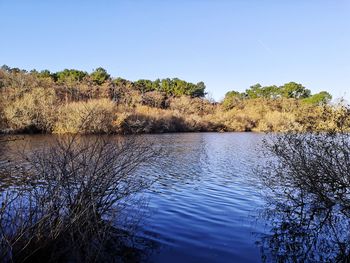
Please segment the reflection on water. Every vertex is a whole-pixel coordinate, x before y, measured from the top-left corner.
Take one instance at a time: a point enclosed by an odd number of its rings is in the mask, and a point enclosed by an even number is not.
[[[151,165],[145,165],[136,171],[145,176],[159,178],[153,186],[141,194],[149,201],[147,206],[139,206],[137,210],[127,209],[128,214],[141,214],[145,215],[134,239],[137,248],[147,253],[147,261],[152,262],[275,262],[300,262],[341,261],[349,252],[349,220],[337,206],[321,206],[314,200],[306,197],[296,190],[290,199],[283,197],[266,200],[262,198],[260,185],[254,168],[266,160],[260,156],[261,142],[265,135],[250,133],[189,133],[183,134],[141,135],[142,139],[166,149],[166,156]],[[49,136],[29,136],[24,140],[30,149],[46,146],[53,138]],[[12,143],[12,149],[18,149],[19,141],[15,147]]]
[[[147,215],[142,221],[138,233],[138,237],[154,242],[157,248],[149,256],[149,262],[178,262],[182,260],[188,262],[230,262],[234,261],[255,262],[260,260],[259,248],[254,244],[254,237],[251,232],[261,232],[261,226],[254,223],[257,210],[263,203],[255,186],[251,183],[254,179],[252,168],[257,161],[255,149],[263,136],[251,133],[228,133],[224,134],[212,133],[189,133],[183,134],[141,135],[143,139],[166,149],[167,154],[155,164],[141,167],[137,172],[150,177],[155,176],[160,178],[151,188],[142,194],[149,201],[148,205],[136,211],[132,210],[128,213],[142,213]],[[49,136],[36,136],[28,136],[25,141],[29,150],[47,145],[53,139]],[[15,151],[22,141],[12,146]]]
[[[255,217],[257,210],[262,204],[258,189],[253,185],[254,177],[252,167],[258,162],[255,151],[263,135],[239,133],[232,134],[202,133],[196,134],[182,134],[152,135],[159,144],[167,146],[169,150],[167,157],[163,159],[159,166],[150,168],[149,174],[159,173],[163,175],[149,193],[150,199],[148,210],[150,214],[142,228],[141,235],[156,241],[161,244],[160,250],[154,253],[149,262],[177,262],[181,261],[190,262],[260,262],[259,248],[255,246],[253,232],[260,232],[262,226],[255,223]]]
[[[268,151],[275,157],[263,167],[260,177],[264,186],[268,201],[264,215],[267,224],[271,229],[270,233],[261,236],[259,244],[262,248],[262,253],[264,261],[291,262],[350,262],[350,181],[349,159],[350,149],[349,134],[321,133],[323,134],[288,134],[274,136],[267,146]]]
[[[144,203],[142,197],[134,198],[133,193],[138,193],[149,187],[151,180],[133,173],[136,167],[145,162],[150,166],[160,152],[149,145],[145,145],[142,141],[129,137],[122,140],[112,140],[108,137],[67,137],[37,150],[34,146],[24,149],[23,158],[19,155],[7,156],[12,161],[2,169],[9,180],[1,180],[0,202],[1,206],[0,213],[0,258],[2,262],[35,262],[39,260],[45,262],[110,262],[122,257],[128,258],[124,252],[128,250],[132,231],[126,223],[133,225],[133,221],[137,218],[137,213],[130,215],[123,213],[125,205],[129,208],[133,206],[135,211]],[[143,253],[133,253],[134,260]],[[120,228],[118,223],[122,223],[124,229]],[[19,142],[10,146],[19,146]]]
[[[268,262],[274,261],[275,262],[349,262],[350,257],[349,252],[350,243],[349,236],[349,218],[335,207],[324,207],[312,201],[308,202],[304,200],[284,200],[284,202],[271,204],[267,210],[264,218],[267,219],[267,223],[272,226],[270,234],[261,237],[261,239],[258,243],[262,248],[262,258]]]

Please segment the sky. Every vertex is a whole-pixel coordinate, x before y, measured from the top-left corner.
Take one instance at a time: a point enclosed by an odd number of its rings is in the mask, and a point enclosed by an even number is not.
[[[85,0],[0,0],[0,65],[30,69],[57,71],[67,68],[81,69],[89,72],[98,67],[104,67],[113,77],[121,77],[132,80],[177,77],[194,83],[204,81],[210,96],[217,100],[222,99],[228,90],[242,91],[257,83],[264,85],[282,85],[292,80],[302,84],[314,93],[325,90],[331,93],[334,98],[344,97],[350,102],[350,0],[344,0],[156,0],[93,1]]]

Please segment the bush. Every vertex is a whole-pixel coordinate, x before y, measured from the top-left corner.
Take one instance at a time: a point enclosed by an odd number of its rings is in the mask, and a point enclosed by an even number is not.
[[[292,130],[297,131],[301,129],[300,125],[297,124],[294,115],[290,113],[281,112],[275,111],[271,111],[273,112],[267,112],[265,116],[259,122],[256,128],[256,130],[260,131],[267,132],[277,131],[284,132]]]
[[[273,135],[270,139],[265,141],[265,146],[267,150],[263,155],[271,157],[258,173],[268,203],[264,216],[271,227],[271,233],[261,238],[263,256],[267,257],[267,261],[288,262],[348,262],[350,258],[350,198],[349,194],[350,184],[350,134],[346,132],[335,132],[343,130],[344,122],[341,118],[337,118],[338,126],[322,133],[288,133]]]
[[[99,133],[111,133],[115,131],[113,126],[113,122],[115,118],[115,111],[116,113],[115,105],[113,102],[107,99],[101,99],[99,100],[91,100],[87,102],[74,102],[60,107],[57,114],[58,115],[58,119],[53,128],[53,133],[90,133],[94,134]]]
[[[121,217],[121,212],[124,207],[129,206],[138,201],[133,195],[150,186],[156,178],[146,178],[134,172],[143,164],[151,165],[160,152],[154,150],[152,146],[140,141],[133,137],[122,140],[113,140],[107,137],[82,138],[77,136],[61,138],[52,145],[32,153],[23,155],[23,159],[14,160],[6,169],[9,171],[7,181],[0,180],[0,197],[2,205],[0,211],[0,256],[3,262],[107,262],[116,261],[116,256],[120,256],[123,244],[123,238],[127,233],[118,229],[116,223]],[[13,185],[6,185],[8,181]]]
[[[178,112],[183,115],[190,115],[194,114],[199,115],[204,115],[213,113],[215,111],[215,107],[207,100],[202,98],[192,98],[188,96],[182,96],[178,98],[173,98],[169,100],[170,108],[169,106],[170,109]]]
[[[229,110],[235,107],[239,104],[240,104],[243,98],[243,95],[240,93],[236,91],[231,91],[226,93],[224,98],[222,102],[222,106],[224,110]]]
[[[184,119],[170,111],[143,106],[139,106],[132,111],[126,114],[125,113],[120,116],[115,123],[121,133],[127,134],[134,133],[160,133],[167,132],[186,131],[187,128]]]
[[[32,131],[51,132],[55,117],[54,114],[54,109],[56,98],[54,90],[52,89],[35,88],[31,91],[25,94],[21,97],[16,98],[15,100],[8,103],[7,104],[4,109],[4,116],[7,123],[9,129],[16,131]]]
[[[165,108],[166,104],[166,95],[164,92],[152,91],[153,92],[148,92],[143,95],[142,98],[142,104],[145,105],[152,107],[161,108]]]

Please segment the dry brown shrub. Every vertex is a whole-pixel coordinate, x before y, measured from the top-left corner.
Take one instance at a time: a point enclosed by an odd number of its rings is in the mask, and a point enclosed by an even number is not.
[[[281,131],[300,130],[301,128],[299,124],[295,122],[295,117],[293,114],[289,113],[274,111],[270,112],[267,112],[262,120],[260,120],[258,125],[256,129],[257,131],[268,132],[277,131]]]
[[[119,114],[116,121],[114,123],[117,129],[120,133],[157,133],[168,132],[185,131],[186,129],[185,121],[179,115],[174,112],[168,110],[160,109],[144,106],[138,106],[131,111],[126,113]]]
[[[113,133],[114,131],[113,122],[115,118],[115,113],[116,111],[115,104],[111,101],[107,99],[100,99],[98,100],[91,100],[87,102],[76,102],[70,103],[59,108],[57,113],[58,119],[54,126],[53,131],[55,133],[87,133],[85,134],[92,133],[92,134],[99,133]]]
[[[213,113],[215,111],[215,107],[212,103],[205,99],[201,98],[192,98],[188,96],[182,96],[178,98],[172,98],[169,103],[170,105],[170,109],[178,112],[185,115],[197,114],[198,115],[204,115]]]
[[[142,97],[142,104],[145,105],[152,107],[160,108],[164,108],[166,105],[166,93],[157,91],[146,92]]]
[[[53,89],[36,88],[18,98],[13,101],[8,102],[4,109],[4,115],[9,129],[16,131],[25,131],[23,130],[50,132],[52,128],[55,116],[54,115],[54,110],[56,99],[55,93]]]

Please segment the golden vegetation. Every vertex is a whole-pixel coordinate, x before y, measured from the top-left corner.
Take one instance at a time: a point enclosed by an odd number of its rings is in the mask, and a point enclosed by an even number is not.
[[[53,73],[46,71],[39,72],[35,71],[27,72],[22,70],[3,67],[0,71],[0,129],[4,132],[80,133],[152,133],[175,132],[212,131],[247,131],[270,132],[295,130],[296,131],[320,131],[334,128],[340,117],[347,119],[348,127],[350,127],[349,108],[329,105],[330,96],[326,91],[313,95],[301,85],[293,82],[280,86],[262,87],[258,85],[254,85],[244,93],[232,91],[227,93],[224,100],[220,103],[212,102],[204,97],[204,83],[193,84],[177,79],[169,79],[152,81],[144,80],[133,82],[121,78],[113,79],[101,68],[90,74],[75,70],[65,70],[61,72]]]
[[[111,101],[107,99],[93,99],[86,102],[72,102],[65,105],[61,105],[57,107],[57,117],[52,130],[53,133],[106,133],[113,132],[114,130],[113,122],[115,118],[115,104]]]

